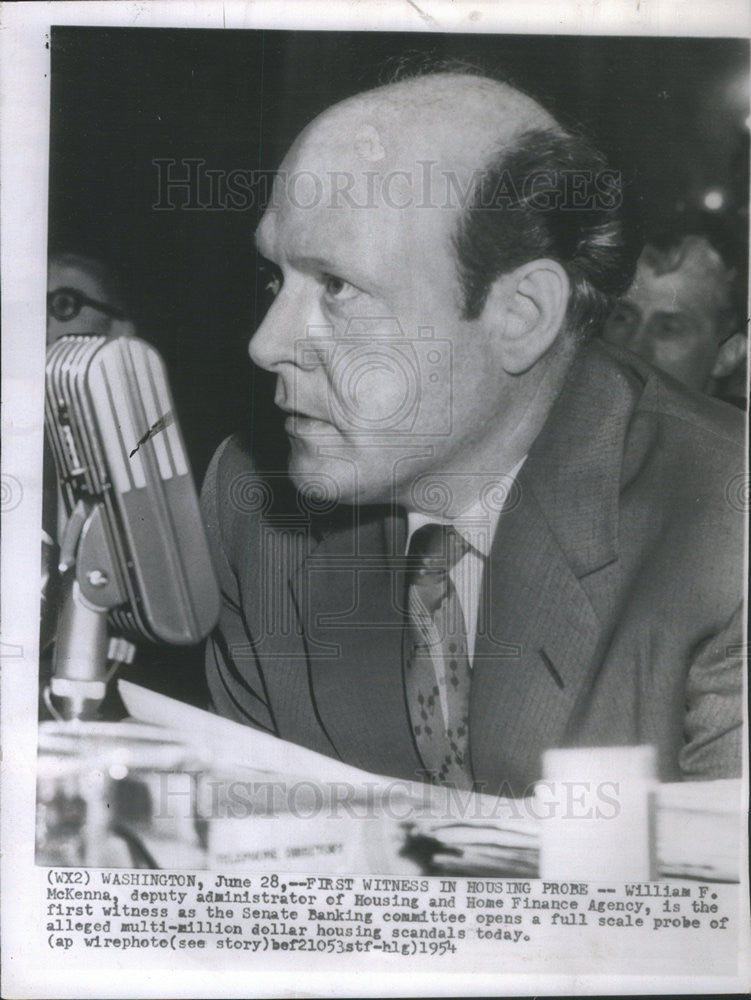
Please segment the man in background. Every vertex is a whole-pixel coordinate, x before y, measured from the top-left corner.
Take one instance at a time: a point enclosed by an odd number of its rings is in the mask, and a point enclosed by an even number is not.
[[[69,252],[52,254],[48,263],[47,304],[47,345],[66,334],[84,334],[113,335],[113,323],[117,320],[127,320],[123,298],[116,279],[107,266],[98,259]],[[130,332],[121,325],[117,332],[121,334]]]
[[[66,334],[110,336],[135,334],[133,324],[128,322],[119,285],[108,266],[99,259],[74,252],[63,251],[52,253],[48,261],[46,341],[47,347]],[[43,467],[42,566],[40,647],[43,653],[41,689],[45,686],[50,669],[49,654],[55,635],[59,610],[59,584],[57,564],[59,555],[59,540],[67,520],[59,502],[56,470],[49,443],[45,435]]]
[[[606,341],[627,348],[691,388],[744,404],[741,398],[745,393],[745,362],[747,354],[747,333],[739,317],[734,295],[735,269],[730,268],[704,235],[672,236],[646,245],[640,257],[634,282],[608,318],[603,334]]]

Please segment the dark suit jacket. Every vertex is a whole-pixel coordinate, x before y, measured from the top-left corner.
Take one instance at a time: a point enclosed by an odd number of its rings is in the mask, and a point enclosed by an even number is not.
[[[501,517],[484,577],[470,702],[470,750],[475,779],[485,791],[523,794],[540,775],[541,752],[550,747],[651,743],[657,747],[661,779],[728,777],[740,772],[745,459],[742,413],[686,390],[633,357],[594,342],[583,348],[519,475],[513,502]],[[419,776],[421,765],[411,735],[402,679],[401,626],[406,517],[400,509],[343,507],[332,511],[298,497],[283,476],[261,476],[235,438],[222,444],[209,469],[203,495],[204,511],[224,597],[221,620],[207,650],[207,676],[215,710],[225,715],[374,772],[407,778]]]

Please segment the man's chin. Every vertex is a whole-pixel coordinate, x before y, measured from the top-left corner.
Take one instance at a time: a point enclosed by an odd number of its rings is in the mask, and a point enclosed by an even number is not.
[[[356,492],[353,488],[353,484],[342,481],[343,477],[333,472],[326,463],[320,460],[312,461],[301,460],[293,454],[290,459],[288,470],[289,477],[300,496],[304,505],[312,511],[322,511],[341,503],[353,503]]]
[[[389,487],[378,488],[367,480],[367,476],[360,474],[357,465],[341,460],[333,460],[301,461],[293,454],[288,467],[288,475],[299,494],[304,505],[312,511],[323,512],[339,504],[350,505],[389,503]]]

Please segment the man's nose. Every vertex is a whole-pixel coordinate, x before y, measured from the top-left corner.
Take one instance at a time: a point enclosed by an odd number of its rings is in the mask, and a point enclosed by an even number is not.
[[[653,364],[657,345],[653,330],[648,321],[644,320],[635,329],[627,345],[632,351],[647,360]]]
[[[272,303],[263,320],[250,340],[248,350],[251,359],[260,368],[270,371],[276,371],[278,367],[286,362],[294,362],[296,341],[299,336],[300,310],[294,307],[291,303],[283,301],[281,296]]]

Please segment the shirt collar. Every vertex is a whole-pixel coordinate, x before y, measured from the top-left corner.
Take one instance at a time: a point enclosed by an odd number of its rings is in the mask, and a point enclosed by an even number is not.
[[[511,493],[510,488],[526,459],[526,454],[507,475],[495,481],[496,495],[504,499],[497,504],[487,502],[484,498],[492,494],[492,489],[484,491],[483,497],[478,497],[467,509],[453,518],[425,514],[417,511],[407,511],[407,528],[406,551],[408,551],[412,535],[422,526],[433,523],[452,525],[456,530],[468,543],[475,552],[484,557],[488,556],[499,518],[505,502]]]

